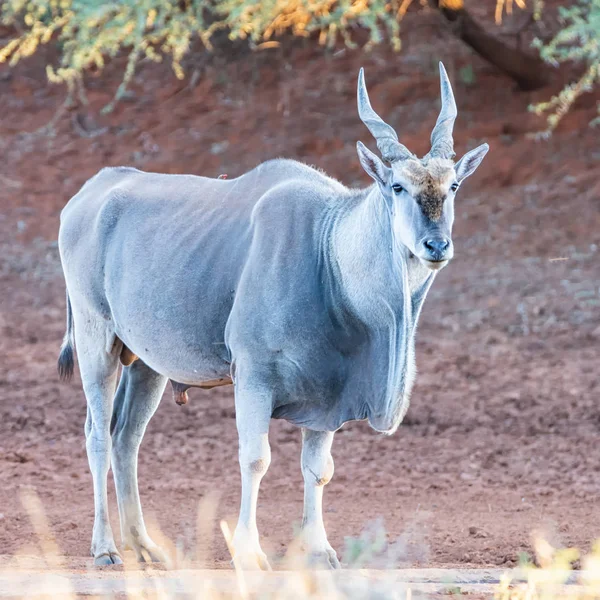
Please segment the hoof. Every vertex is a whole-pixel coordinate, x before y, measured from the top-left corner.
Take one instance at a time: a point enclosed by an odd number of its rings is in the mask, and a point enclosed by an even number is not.
[[[335,550],[329,548],[323,551],[315,551],[309,552],[307,562],[309,567],[315,569],[325,569],[334,570],[341,569],[341,565],[337,557]]]
[[[267,558],[260,545],[257,532],[250,532],[242,526],[238,525],[232,540],[232,563],[238,568],[245,570],[257,570],[270,571],[272,570]]]
[[[124,545],[125,549],[134,550],[136,557],[138,563],[166,563],[168,558],[167,556],[158,545],[153,542],[148,536],[138,537],[138,538],[125,541]]]
[[[98,566],[119,565],[124,564],[120,556],[117,552],[107,552],[102,554],[101,554],[94,557],[94,565]]]
[[[154,563],[166,563],[167,561],[166,556],[160,548],[156,547],[151,548],[143,547],[143,548],[135,550],[138,562],[143,563],[151,562]]]

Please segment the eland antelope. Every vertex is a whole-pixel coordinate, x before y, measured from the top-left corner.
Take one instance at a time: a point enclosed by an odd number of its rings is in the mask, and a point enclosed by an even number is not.
[[[457,111],[449,79],[440,63],[442,108],[431,136],[431,150],[420,160],[398,141],[397,133],[372,110],[361,69],[358,82],[359,116],[375,138],[383,161],[358,141],[359,162],[375,183],[365,189],[349,189],[320,171],[292,160],[271,160],[234,179],[148,173],[131,168],[105,168],[89,180],[62,211],[58,244],[67,287],[67,328],[59,359],[59,373],[66,379],[72,374],[75,347],[88,408],[85,429],[87,454],[93,481],[95,512],[91,551],[97,565],[121,563],[108,517],[107,476],[111,463],[115,481],[123,545],[134,550],[139,560],[163,560],[163,554],[146,531],[138,492],[137,459],[140,441],[170,379],[182,404],[186,388],[234,383],[241,477],[241,509],[233,540],[234,560],[243,566],[269,568],[259,542],[256,515],[259,486],[272,458],[267,434],[271,418],[284,419],[302,428],[301,467],[305,483],[302,541],[307,553],[332,568],[340,564],[327,538],[322,515],[323,488],[333,476],[332,443],[335,431],[350,420],[367,420],[375,431],[393,434],[405,415],[414,374],[414,342],[417,319],[435,275],[454,256],[451,238],[455,196],[463,180],[474,172],[489,149],[486,143],[471,151],[455,164],[452,133]],[[119,362],[124,366],[117,385]]]

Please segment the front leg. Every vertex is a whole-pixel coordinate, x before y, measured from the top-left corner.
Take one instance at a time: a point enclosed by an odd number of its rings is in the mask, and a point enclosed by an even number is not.
[[[341,568],[335,551],[328,542],[322,515],[322,503],[324,486],[332,479],[334,467],[331,451],[334,432],[320,432],[302,429],[302,449],[301,466],[305,484],[304,491],[304,508],[302,526],[302,544],[311,561],[334,569]]]
[[[257,505],[260,483],[270,464],[271,454],[268,436],[268,432],[272,410],[270,394],[261,391],[238,382],[235,391],[236,419],[239,441],[239,459],[242,487],[239,519],[233,538],[234,560],[236,564],[245,569],[257,569],[270,570],[270,566],[260,545],[256,517]]]

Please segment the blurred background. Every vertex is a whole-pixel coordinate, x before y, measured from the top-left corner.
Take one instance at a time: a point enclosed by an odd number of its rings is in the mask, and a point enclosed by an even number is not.
[[[426,154],[439,106],[438,60],[443,60],[453,83],[459,111],[454,142],[458,156],[485,141],[492,147],[488,157],[456,198],[455,259],[438,277],[423,310],[417,340],[418,377],[406,421],[392,438],[382,438],[362,423],[347,424],[336,437],[333,450],[337,472],[325,492],[325,519],[331,543],[341,551],[373,520],[400,564],[455,565],[513,565],[531,549],[532,533],[541,531],[552,543],[587,549],[600,534],[599,370],[600,314],[600,145],[597,128],[600,63],[600,1],[416,0],[300,1],[196,0],[105,3],[79,0],[3,0],[0,7],[0,554],[12,554],[29,543],[31,527],[18,497],[23,486],[38,491],[61,549],[75,560],[87,561],[93,516],[93,498],[84,445],[85,400],[77,375],[71,384],[59,383],[54,364],[64,329],[64,287],[56,243],[60,210],[90,176],[106,165],[128,165],[149,171],[235,177],[268,158],[283,156],[316,165],[351,187],[370,184],[356,157],[356,140],[376,147],[357,115],[355,93],[358,70],[363,65],[373,106],[397,131],[401,142],[418,155]],[[218,388],[211,391],[191,390],[189,404],[179,408],[167,394],[150,425],[140,453],[140,490],[145,513],[185,550],[194,546],[198,501],[216,493],[218,518],[234,519],[240,497],[232,389]],[[302,516],[299,430],[283,422],[274,422],[271,435],[274,461],[260,491],[259,524],[266,553],[281,556]],[[214,543],[214,566],[229,566],[225,543]],[[118,518],[111,486],[112,520],[118,532]]]

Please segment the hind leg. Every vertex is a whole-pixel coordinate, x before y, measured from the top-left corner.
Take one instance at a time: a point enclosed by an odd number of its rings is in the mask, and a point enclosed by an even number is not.
[[[139,497],[137,469],[138,463],[138,451],[148,423],[155,412],[163,394],[167,379],[151,369],[140,360],[123,370],[115,400],[111,430],[113,443],[112,456],[112,463],[118,502],[122,538],[124,547],[134,549],[139,563],[148,560],[155,562],[164,562],[165,558],[161,550],[151,539],[146,530]]]
[[[87,402],[87,415],[85,428],[87,456],[93,480],[95,514],[91,550],[96,565],[120,564],[122,560],[116,548],[109,520],[107,493],[107,476],[110,465],[110,455],[111,449],[110,426],[118,365],[118,354],[113,347],[114,335],[106,321],[94,315],[75,313],[75,335],[82,383]]]

